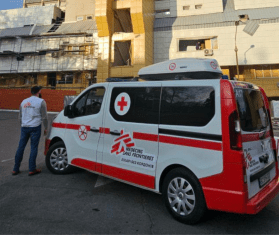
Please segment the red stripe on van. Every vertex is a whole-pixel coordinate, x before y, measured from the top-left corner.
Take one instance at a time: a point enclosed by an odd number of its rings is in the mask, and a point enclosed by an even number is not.
[[[120,168],[106,165],[87,160],[78,158],[71,160],[71,164],[92,171],[96,171],[103,174],[114,178],[119,179],[135,184],[143,186],[149,188],[154,189],[155,187],[155,177],[153,176],[147,175],[140,173]]]
[[[85,125],[73,124],[58,123],[54,123],[53,122],[52,127],[57,128],[62,128],[75,130],[79,130],[80,126],[85,126],[87,131],[90,131],[90,126]]]
[[[100,133],[109,134],[110,134],[110,128],[108,128],[100,127],[99,130]]]
[[[126,181],[132,183],[143,186],[149,188],[154,189],[155,187],[155,177],[153,176],[147,175],[140,173],[128,170],[110,166],[106,165],[102,165],[103,169],[103,174],[109,176]]]
[[[66,128],[66,124],[62,123],[52,123],[52,127],[57,128]]]
[[[96,169],[96,163],[92,161],[87,160],[78,158],[74,159],[71,162],[72,165],[79,166],[79,167],[93,171],[97,170]]]
[[[133,138],[135,139],[142,140],[151,141],[158,142],[158,135],[156,134],[150,134],[135,132],[133,132]]]
[[[257,133],[253,134],[246,134],[242,135],[242,142],[247,142],[256,141],[260,140],[260,133]],[[265,138],[267,138],[271,136],[271,135],[270,131],[267,131],[265,135]]]
[[[159,137],[159,141],[160,143],[164,143],[178,145],[191,147],[195,147],[200,148],[213,150],[220,151],[222,150],[222,145],[223,144],[209,141],[196,140],[192,139],[175,137],[160,135]]]

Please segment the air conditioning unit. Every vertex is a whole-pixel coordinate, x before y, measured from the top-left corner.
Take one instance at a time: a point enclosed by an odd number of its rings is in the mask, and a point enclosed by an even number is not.
[[[213,54],[213,50],[211,49],[205,49],[204,51],[204,55],[207,56],[212,56]]]
[[[59,52],[54,52],[50,55],[54,58],[58,58],[59,56]]]

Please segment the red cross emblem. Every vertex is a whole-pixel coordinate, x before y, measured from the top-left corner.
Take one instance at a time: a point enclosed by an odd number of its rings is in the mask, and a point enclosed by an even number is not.
[[[121,98],[121,101],[118,102],[117,105],[120,106],[120,111],[123,111],[125,109],[123,108],[127,106],[127,101],[126,103],[125,98],[123,95]]]
[[[114,105],[115,110],[118,115],[122,116],[124,115],[129,111],[131,103],[131,99],[128,93],[122,92],[124,93],[121,93],[116,97]]]

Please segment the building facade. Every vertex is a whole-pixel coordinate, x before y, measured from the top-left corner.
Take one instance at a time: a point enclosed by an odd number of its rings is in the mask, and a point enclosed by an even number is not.
[[[279,97],[279,91],[277,84],[279,81],[279,55],[277,52],[279,49],[278,39],[279,33],[279,2],[274,0],[263,1],[219,0],[206,1],[206,0],[185,1],[179,0],[156,0],[155,5],[154,44],[154,61],[155,63],[171,59],[187,57],[212,58],[216,58],[223,70],[223,73],[229,75],[230,78],[236,77],[240,80],[244,80],[259,85],[265,89],[269,97]],[[237,71],[237,66],[239,70],[239,78]]]
[[[88,86],[96,81],[98,54],[98,34],[95,20],[92,17],[81,21],[65,21],[64,15],[60,8],[55,5],[37,5],[29,6],[30,0],[25,0],[27,7],[8,11],[0,11],[0,19],[9,18],[19,19],[11,21],[0,29],[0,88],[27,88],[34,85],[38,85],[52,89],[65,90],[69,89],[74,90],[78,93]],[[27,15],[24,20],[20,20],[23,15]],[[90,12],[94,15],[94,7]],[[67,6],[71,8],[71,2]],[[72,5],[76,5],[73,0]]]

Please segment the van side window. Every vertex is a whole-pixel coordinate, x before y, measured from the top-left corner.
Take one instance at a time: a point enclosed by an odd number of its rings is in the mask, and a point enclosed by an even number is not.
[[[110,104],[110,112],[114,119],[118,121],[129,122],[143,123],[152,124],[159,124],[159,103],[160,99],[161,87],[131,87],[127,88],[123,87],[121,88],[114,88],[112,92]],[[129,111],[125,115],[121,116],[116,113],[114,105],[116,99],[119,94],[125,92],[130,96],[131,101],[131,105]]]
[[[99,88],[94,88],[87,92],[81,97],[80,97],[78,101],[73,105],[74,115],[76,117],[91,115],[99,113],[104,95],[105,91],[105,88],[101,87]]]
[[[160,117],[160,124],[171,125],[196,126],[204,126],[210,122],[213,117],[215,113],[215,92],[213,87],[163,87],[162,92],[161,108]]]

